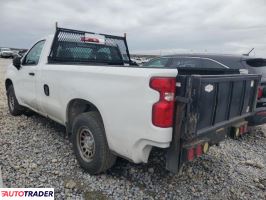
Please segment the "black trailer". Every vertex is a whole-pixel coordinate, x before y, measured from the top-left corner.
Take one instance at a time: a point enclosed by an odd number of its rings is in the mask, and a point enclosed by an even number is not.
[[[192,160],[207,151],[209,146],[221,142],[232,131],[231,127],[239,124],[239,129],[235,129],[239,134],[244,132],[247,126],[245,122],[245,118],[254,115],[256,103],[258,87],[260,82],[260,75],[227,74],[227,75],[177,75],[176,100],[175,124],[172,142],[166,156],[166,165],[167,169],[173,172],[177,172],[184,162]]]

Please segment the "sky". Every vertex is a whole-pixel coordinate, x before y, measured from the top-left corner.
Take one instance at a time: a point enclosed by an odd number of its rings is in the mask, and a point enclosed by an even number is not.
[[[159,0],[88,0],[0,0],[0,46],[24,48],[30,48],[32,44],[42,37],[49,34],[53,34],[55,30],[55,21],[61,27],[85,30],[93,32],[120,35],[126,32],[128,41],[129,49],[132,53],[159,54],[165,55],[171,53],[228,53],[241,54],[246,53],[252,48],[256,48],[250,55],[257,56],[262,56],[266,57],[266,0],[169,0],[165,1]]]

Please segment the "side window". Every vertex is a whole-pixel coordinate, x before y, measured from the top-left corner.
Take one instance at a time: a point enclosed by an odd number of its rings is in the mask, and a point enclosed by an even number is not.
[[[162,67],[166,67],[167,61],[168,63],[168,58],[159,58],[155,59],[149,62],[145,65],[143,66],[159,67],[157,68]]]
[[[202,68],[202,63],[201,59],[195,58],[174,58],[171,64],[171,67],[182,68]]]
[[[40,41],[33,46],[26,56],[23,62],[23,65],[37,65],[39,61],[40,56],[43,46],[45,42],[44,40],[42,41]]]

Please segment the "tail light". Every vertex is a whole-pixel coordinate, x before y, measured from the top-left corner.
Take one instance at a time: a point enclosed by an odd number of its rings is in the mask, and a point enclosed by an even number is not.
[[[244,127],[244,133],[247,133],[248,131],[248,124],[245,124]]]
[[[258,99],[262,98],[263,94],[263,90],[262,87],[258,87],[258,92],[257,99]]]
[[[239,129],[240,134],[241,136],[244,132],[244,126],[241,126]]]
[[[98,38],[82,37],[81,38],[82,43],[83,42],[87,42],[98,43],[100,42]]]
[[[246,133],[248,133],[248,125],[247,123],[243,123],[245,124],[233,126],[231,130],[231,136],[235,139],[239,138],[241,136]]]
[[[175,78],[163,77],[152,77],[150,81],[150,87],[160,93],[160,97],[159,101],[154,104],[152,110],[152,121],[154,125],[160,127],[164,128],[171,127],[173,124],[174,105],[175,95],[175,90],[176,80]]]
[[[194,158],[194,148],[193,147],[187,150],[187,159],[188,161],[192,161]]]
[[[261,112],[257,112],[256,115],[262,116],[266,116],[266,111],[259,111]]]
[[[196,148],[196,153],[197,157],[200,157],[202,154],[202,145],[200,144],[198,144]]]
[[[207,142],[203,142],[205,143],[201,143],[190,146],[183,147],[182,156],[182,160],[187,161],[191,161],[207,153],[209,149],[209,143]]]

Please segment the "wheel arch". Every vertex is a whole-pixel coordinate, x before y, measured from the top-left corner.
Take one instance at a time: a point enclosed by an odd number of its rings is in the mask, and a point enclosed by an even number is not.
[[[92,111],[96,111],[100,114],[101,118],[102,122],[103,121],[102,116],[99,110],[94,104],[89,101],[83,99],[78,98],[70,100],[68,104],[67,103],[66,114],[66,126],[68,134],[71,135],[72,129],[72,124],[75,117],[80,114],[86,112]]]
[[[8,79],[5,80],[5,84],[6,92],[11,84],[12,86],[13,84],[12,80],[8,78]]]

